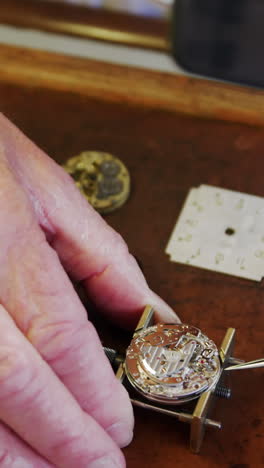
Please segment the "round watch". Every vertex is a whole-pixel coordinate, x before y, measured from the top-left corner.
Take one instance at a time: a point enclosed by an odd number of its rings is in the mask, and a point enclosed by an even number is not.
[[[211,389],[218,381],[221,370],[218,350],[214,342],[201,332],[198,328],[183,324],[164,324],[160,323],[137,332],[127,350],[125,362],[126,375],[131,385],[147,399],[166,404],[181,404],[197,398],[204,392]]]
[[[123,205],[128,198],[130,191],[130,176],[128,171],[123,162],[119,159],[108,153],[93,151],[85,151],[80,154],[69,159],[63,166],[66,171],[73,177],[77,186],[92,206],[99,212],[103,214],[112,212]]]

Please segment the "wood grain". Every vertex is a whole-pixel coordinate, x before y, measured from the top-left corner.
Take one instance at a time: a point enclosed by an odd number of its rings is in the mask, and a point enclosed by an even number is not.
[[[256,91],[201,82],[128,69],[126,73],[123,68],[47,54],[11,49],[1,47],[2,66],[0,86],[1,110],[41,147],[60,163],[84,150],[91,149],[110,152],[121,158],[130,170],[132,181],[131,197],[123,208],[107,216],[106,220],[125,238],[132,252],[141,262],[149,284],[173,307],[184,321],[198,326],[219,345],[228,326],[237,328],[236,358],[253,359],[263,356],[264,295],[263,284],[223,275],[170,262],[164,250],[189,188],[205,183],[262,196],[264,192],[263,176],[264,170],[264,133],[262,127],[222,121],[215,118],[263,124],[263,94]],[[137,409],[134,441],[125,451],[128,468],[194,468],[259,468],[264,466],[263,436],[264,430],[263,369],[233,374],[231,383],[233,396],[229,401],[219,400],[212,417],[223,422],[223,431],[208,431],[200,455],[190,454],[188,446],[188,427],[177,423],[171,419]],[[129,342],[129,335],[96,318],[98,331],[105,343],[122,347]]]
[[[235,86],[166,73],[152,71],[104,63],[96,61],[22,48],[0,45],[1,68],[0,81],[4,82],[17,83],[26,87],[37,87],[64,92],[78,93],[83,96],[100,99],[109,102],[117,102],[160,109],[164,109],[183,114],[195,115],[201,117],[263,125],[264,121],[264,91],[240,86]]]

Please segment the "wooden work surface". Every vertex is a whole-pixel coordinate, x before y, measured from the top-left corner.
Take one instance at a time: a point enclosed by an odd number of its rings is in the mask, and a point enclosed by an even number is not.
[[[0,47],[3,65],[0,75],[0,94],[1,110],[44,150],[60,163],[84,150],[94,149],[110,152],[122,159],[129,169],[132,179],[132,193],[126,205],[118,211],[106,217],[107,221],[122,234],[134,255],[140,260],[147,279],[153,289],[169,302],[184,322],[197,325],[219,345],[227,327],[237,328],[236,357],[248,360],[264,356],[263,337],[264,295],[263,284],[227,276],[170,262],[164,250],[189,188],[205,183],[262,196],[264,196],[264,127],[210,119],[201,116],[219,116],[219,110],[227,95],[233,104],[234,118],[262,123],[263,94],[255,91],[212,84],[174,78],[174,93],[181,93],[182,100],[173,102],[161,95],[162,83],[172,83],[173,78],[165,75],[122,69],[127,81],[127,95],[123,88],[125,78],[120,79],[122,68],[23,50]],[[200,455],[190,454],[188,444],[189,427],[166,417],[135,409],[136,424],[134,441],[125,451],[128,468],[220,467],[239,468],[255,468],[264,466],[263,431],[264,426],[263,369],[233,373],[232,378],[233,399],[218,401],[213,417],[223,423],[223,431],[208,431]],[[108,329],[109,342],[123,345],[128,335],[118,330],[113,332],[109,324]],[[188,110],[180,105],[193,91],[193,86],[197,92],[193,108],[194,115],[184,115]],[[141,78],[138,92],[135,80],[135,102],[131,90],[132,76]],[[98,72],[97,89],[89,78],[90,68]],[[206,113],[202,94],[214,97],[215,101],[207,100],[211,110]],[[232,113],[231,103],[225,103],[230,106],[225,116],[230,120]],[[102,70],[109,79],[108,85],[102,81]],[[114,83],[120,83],[120,89],[114,89]],[[254,102],[259,104],[259,113],[254,106]],[[39,67],[37,76],[34,63]],[[82,66],[82,74],[76,72]],[[172,91],[168,84],[166,92]],[[245,96],[239,101],[236,96]]]

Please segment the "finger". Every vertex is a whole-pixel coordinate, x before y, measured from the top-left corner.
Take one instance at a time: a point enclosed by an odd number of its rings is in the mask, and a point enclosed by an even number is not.
[[[2,116],[0,120],[1,137],[9,158],[12,158],[14,169],[18,174],[30,196],[40,224],[52,239],[52,243],[66,269],[76,280],[83,281],[92,300],[111,317],[123,325],[130,326],[134,325],[146,304],[152,305],[158,312],[161,320],[170,322],[179,320],[168,305],[160,298],[150,290],[135,260],[129,253],[126,245],[119,235],[112,230],[104,221],[88,204],[76,188],[70,177]]]
[[[0,225],[7,224],[7,237],[4,229],[1,235],[0,268],[0,296],[1,300],[20,328],[73,394],[83,409],[97,420],[120,446],[126,445],[132,440],[134,422],[132,408],[126,391],[115,377],[103,350],[97,334],[92,326],[87,320],[87,314],[73,288],[54,251],[47,243],[44,236],[35,219],[30,205],[22,189],[17,185],[7,167],[2,161],[0,174],[4,176],[0,181],[1,191],[5,196],[0,198]]]
[[[51,468],[55,466],[45,460],[41,457],[26,444],[13,432],[5,425],[0,423],[0,464],[1,468]]]
[[[112,440],[92,418],[83,412],[73,397],[18,329],[4,308],[0,305],[0,419],[10,427],[24,440],[40,454],[59,468],[88,468],[96,468],[103,466],[110,468],[124,468],[125,464],[123,455]]]
[[[9,260],[9,266],[1,264],[7,281],[17,285],[12,291],[12,298],[5,296],[5,304],[9,304],[11,314],[15,317],[17,323],[26,336],[73,394],[84,410],[93,416],[108,432],[120,446],[124,446],[131,442],[133,431],[133,417],[132,408],[126,391],[115,377],[108,361],[103,351],[101,343],[95,330],[90,322],[88,322],[86,313],[76,294],[55,253],[46,242],[38,243],[38,234],[33,232],[33,237],[27,237],[22,253],[20,245],[14,245]]]

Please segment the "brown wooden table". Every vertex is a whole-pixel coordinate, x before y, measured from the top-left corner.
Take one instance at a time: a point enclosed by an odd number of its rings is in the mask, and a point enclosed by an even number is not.
[[[1,110],[41,147],[60,163],[83,150],[93,149],[111,152],[121,158],[129,168],[132,178],[132,192],[129,200],[122,209],[106,217],[107,221],[124,236],[131,251],[142,263],[145,274],[152,288],[170,303],[184,321],[199,326],[219,345],[227,327],[237,328],[236,358],[253,359],[264,355],[263,337],[264,297],[263,284],[227,276],[170,262],[164,251],[167,242],[189,188],[204,183],[264,196],[264,94],[259,91],[161,74],[21,49],[0,46],[2,68],[0,74],[0,94]],[[243,468],[264,466],[263,433],[264,424],[263,373],[262,369],[235,373],[232,379],[233,398],[227,401],[219,400],[213,416],[223,422],[223,431],[208,431],[200,455],[190,453],[188,445],[188,427],[169,418],[135,409],[136,425],[134,442],[125,450],[128,468],[220,467]],[[115,330],[109,325],[104,339],[123,345],[129,337],[121,330]]]

